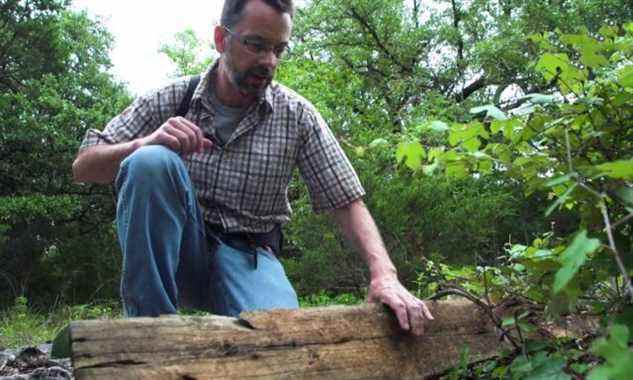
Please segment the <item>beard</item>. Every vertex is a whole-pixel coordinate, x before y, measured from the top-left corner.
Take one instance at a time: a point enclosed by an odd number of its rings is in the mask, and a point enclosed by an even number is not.
[[[271,84],[275,71],[260,65],[254,66],[244,70],[238,70],[235,66],[231,54],[226,54],[226,67],[227,67],[230,80],[237,88],[241,92],[247,95],[259,97],[263,95],[266,89]]]

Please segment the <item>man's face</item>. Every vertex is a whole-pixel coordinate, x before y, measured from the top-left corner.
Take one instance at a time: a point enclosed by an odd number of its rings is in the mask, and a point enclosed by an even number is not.
[[[292,23],[290,16],[286,13],[281,13],[260,0],[252,0],[246,4],[242,19],[232,28],[223,30],[225,38],[223,54],[230,82],[241,92],[245,95],[260,96],[271,82],[280,58],[290,38]]]

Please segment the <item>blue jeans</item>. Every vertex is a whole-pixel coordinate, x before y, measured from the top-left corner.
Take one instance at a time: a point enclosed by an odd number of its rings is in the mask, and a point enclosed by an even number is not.
[[[122,162],[115,183],[118,192],[117,219],[118,236],[123,253],[123,265],[121,285],[121,295],[126,316],[153,316],[176,313],[177,309],[183,307],[205,310],[221,315],[236,316],[243,311],[298,307],[297,296],[286,276],[282,266],[275,256],[264,249],[258,248],[258,266],[253,265],[253,252],[240,251],[225,244],[212,235],[208,241],[204,222],[188,172],[182,160],[176,153],[162,146],[148,146],[137,150]]]

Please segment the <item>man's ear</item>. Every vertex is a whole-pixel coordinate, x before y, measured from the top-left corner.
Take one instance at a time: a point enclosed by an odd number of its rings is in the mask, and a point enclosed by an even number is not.
[[[226,48],[226,40],[225,42],[226,30],[221,26],[216,26],[214,30],[214,41],[216,49],[220,54],[224,53],[224,52]]]

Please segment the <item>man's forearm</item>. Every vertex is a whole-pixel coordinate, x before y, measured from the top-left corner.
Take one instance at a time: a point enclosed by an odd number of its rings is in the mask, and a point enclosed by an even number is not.
[[[410,293],[398,280],[396,270],[387,252],[374,221],[361,199],[347,206],[336,210],[334,214],[337,221],[346,237],[363,256],[369,267],[371,275],[371,280],[368,290],[368,301],[386,304],[394,311],[401,327],[405,330],[411,331],[416,335],[423,334],[425,321],[433,319],[433,317],[425,304]]]
[[[104,184],[111,183],[118,172],[120,164],[123,160],[138,148],[139,144],[137,140],[119,144],[103,144],[94,146],[87,149],[80,153],[72,165],[73,177],[76,182],[91,182]]]
[[[348,241],[353,244],[356,249],[362,256],[369,268],[371,276],[371,281],[386,279],[397,279],[397,272],[388,254],[376,225],[371,215],[362,200],[358,200],[348,205],[334,211],[334,216],[342,231]]]

